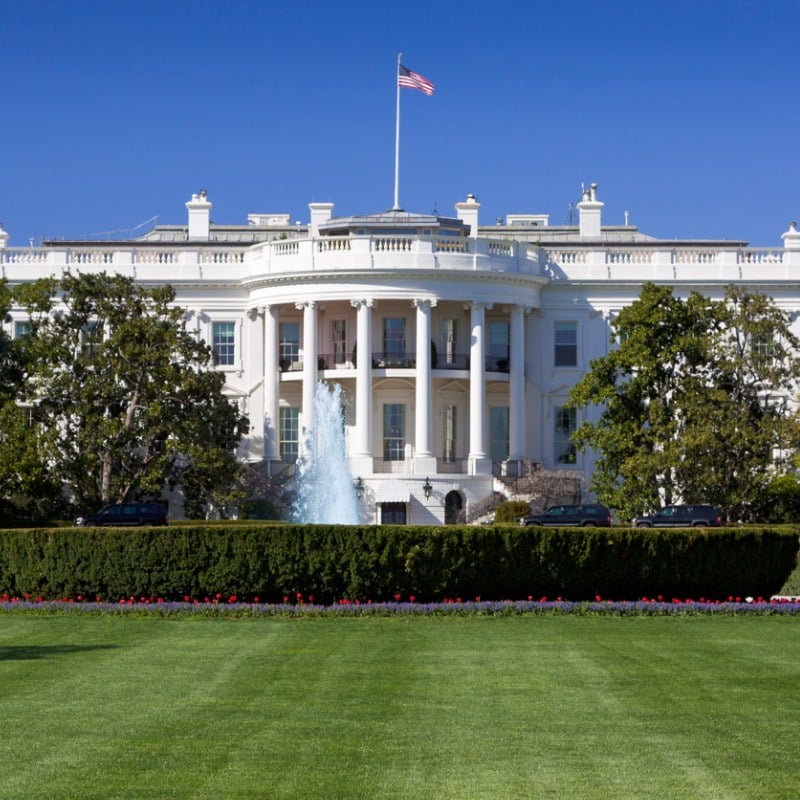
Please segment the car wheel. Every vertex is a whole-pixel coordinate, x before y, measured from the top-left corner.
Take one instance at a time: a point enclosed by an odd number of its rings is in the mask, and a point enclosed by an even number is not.
[[[650,523],[637,523],[636,526],[638,528],[650,528],[652,527]]]
[[[596,523],[591,521],[587,521],[582,524],[583,527],[588,528],[592,528],[596,527]]]

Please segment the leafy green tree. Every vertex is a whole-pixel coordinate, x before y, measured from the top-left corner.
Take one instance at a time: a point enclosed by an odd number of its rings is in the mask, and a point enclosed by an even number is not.
[[[626,518],[670,502],[714,502],[731,518],[746,518],[765,485],[782,469],[780,454],[788,455],[797,445],[797,422],[784,401],[792,391],[800,372],[792,353],[798,343],[790,331],[788,318],[769,297],[735,288],[728,289],[723,300],[714,302],[694,291],[687,299],[676,298],[669,288],[646,283],[638,300],[624,309],[612,323],[613,350],[591,364],[591,369],[570,393],[570,405],[602,407],[598,421],[583,421],[573,438],[579,449],[591,448],[599,455],[591,484],[599,497]]]
[[[25,342],[28,338],[14,339],[0,327],[0,516],[6,523],[25,517],[36,520],[57,514],[63,504],[60,482],[52,478],[40,449],[34,422],[36,411],[35,406],[21,406],[16,402],[25,373],[26,351]],[[5,318],[15,301],[6,281],[0,282],[0,318]]]
[[[158,497],[166,485],[183,488],[195,514],[222,513],[231,500],[239,470],[234,451],[249,425],[223,393],[224,376],[211,368],[212,350],[186,328],[186,311],[174,305],[175,292],[171,286],[141,287],[125,276],[87,273],[25,286],[18,299],[31,312],[32,332],[26,343],[26,372],[20,399],[36,406],[38,441],[52,475],[58,476],[80,510],[111,502]]]

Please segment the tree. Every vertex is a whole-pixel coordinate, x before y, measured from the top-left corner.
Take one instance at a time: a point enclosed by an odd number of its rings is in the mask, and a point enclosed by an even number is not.
[[[569,404],[575,407],[601,406],[599,420],[582,422],[573,439],[581,450],[591,447],[599,455],[591,486],[601,499],[626,518],[670,502],[714,502],[731,518],[744,518],[772,477],[783,468],[780,455],[788,456],[797,445],[797,423],[784,400],[793,392],[800,372],[792,354],[798,343],[790,331],[788,318],[767,296],[734,288],[727,289],[724,300],[714,302],[694,291],[686,300],[674,297],[670,288],[646,284],[638,300],[621,312],[612,324],[613,351],[592,363],[590,372],[571,390]]]
[[[248,423],[223,393],[224,375],[212,369],[211,349],[186,328],[186,311],[173,305],[175,294],[171,286],[141,287],[125,276],[101,274],[66,275],[57,283],[49,281],[26,285],[18,296],[31,315],[32,331],[26,342],[26,371],[19,399],[36,406],[38,439],[51,473],[58,476],[80,511],[106,503],[159,497],[166,485],[182,487],[195,514],[221,511],[230,500],[240,470],[234,454]]]
[[[0,326],[0,515],[6,522],[24,517],[35,519],[45,518],[58,512],[63,504],[59,481],[54,481],[47,467],[36,436],[34,421],[37,409],[33,406],[21,406],[16,402],[25,372],[26,350],[25,344],[27,336],[19,339],[9,336]],[[5,280],[0,280],[0,317],[6,318],[13,303],[13,296]]]

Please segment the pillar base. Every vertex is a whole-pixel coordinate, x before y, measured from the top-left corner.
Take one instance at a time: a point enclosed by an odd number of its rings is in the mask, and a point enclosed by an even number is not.
[[[436,474],[437,470],[437,458],[433,455],[416,455],[413,460],[413,473],[417,475],[428,474]]]
[[[470,456],[468,458],[468,473],[471,475],[492,475],[492,460],[487,456]]]

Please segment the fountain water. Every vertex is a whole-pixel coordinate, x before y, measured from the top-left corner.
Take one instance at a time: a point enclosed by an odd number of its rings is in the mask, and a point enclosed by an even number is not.
[[[359,522],[359,506],[346,453],[341,386],[337,383],[331,389],[324,383],[318,382],[315,390],[312,429],[306,431],[305,452],[298,462],[296,478],[296,497],[291,514],[293,521],[311,523],[355,524]]]

